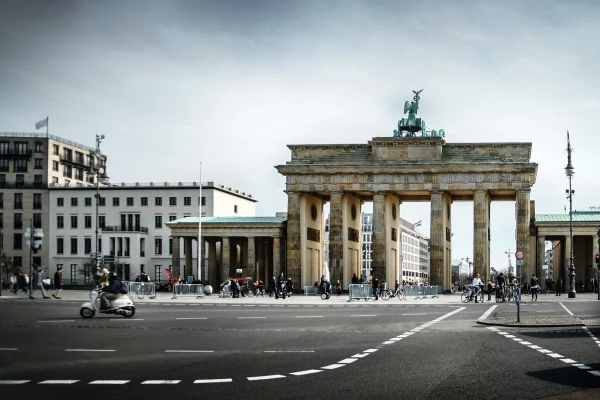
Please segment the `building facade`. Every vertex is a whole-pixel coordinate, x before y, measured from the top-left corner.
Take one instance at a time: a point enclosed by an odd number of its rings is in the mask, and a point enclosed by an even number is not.
[[[222,216],[254,216],[256,199],[250,194],[212,182],[202,185],[202,199],[199,198],[199,183],[142,183],[111,185],[100,187],[51,184],[49,191],[49,231],[50,263],[49,270],[51,274],[62,265],[65,283],[73,285],[86,284],[93,279],[90,272],[97,252],[102,254],[104,263],[113,265],[123,280],[133,280],[143,270],[155,281],[167,281],[166,270],[171,268],[173,255],[179,255],[185,262],[181,275],[198,277],[197,243],[191,239],[182,241],[171,237],[167,222],[188,217],[198,217],[201,203],[202,215],[207,217]],[[100,195],[97,207],[95,200],[96,189]],[[98,237],[96,237],[96,222],[98,226]]]
[[[106,157],[98,149],[86,146],[54,135],[34,133],[0,133],[0,228],[3,232],[3,258],[8,270],[16,268],[27,268],[31,265],[47,266],[49,262],[49,218],[50,214],[49,201],[49,185],[65,185],[81,187],[96,185],[96,176],[106,176]],[[26,229],[32,226],[44,232],[42,247],[30,257],[30,249],[27,244],[28,240],[25,236]],[[85,175],[91,166],[99,173],[94,176]]]

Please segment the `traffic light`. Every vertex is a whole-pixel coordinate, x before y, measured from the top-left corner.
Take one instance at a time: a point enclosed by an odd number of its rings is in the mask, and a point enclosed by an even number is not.
[[[600,253],[597,253],[595,256],[596,264],[599,265],[600,265]]]

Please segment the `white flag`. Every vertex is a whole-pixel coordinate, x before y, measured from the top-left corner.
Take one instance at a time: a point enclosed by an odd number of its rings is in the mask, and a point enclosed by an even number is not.
[[[36,123],[36,129],[38,130],[43,127],[47,127],[48,125],[48,117]]]

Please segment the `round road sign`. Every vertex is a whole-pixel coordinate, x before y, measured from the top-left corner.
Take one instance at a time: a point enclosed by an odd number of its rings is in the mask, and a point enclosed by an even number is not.
[[[525,252],[522,250],[517,250],[515,254],[516,259],[520,260],[524,259],[525,255]]]

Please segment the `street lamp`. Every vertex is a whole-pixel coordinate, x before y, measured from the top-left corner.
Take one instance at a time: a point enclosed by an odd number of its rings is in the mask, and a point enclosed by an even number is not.
[[[96,201],[95,235],[95,267],[93,283],[93,288],[97,289],[100,285],[100,263],[101,257],[99,257],[99,205],[100,199],[99,188],[99,184],[102,179],[103,183],[108,178],[105,173],[101,173],[101,166],[100,161],[96,162],[100,155],[101,157],[100,144],[105,137],[106,136],[96,134],[96,146],[95,150],[90,152],[90,160],[88,168],[87,175],[95,177],[96,191],[95,197]]]
[[[575,192],[572,188],[571,180],[574,174],[574,168],[572,164],[571,159],[572,149],[570,145],[570,138],[568,130],[567,133],[568,145],[567,149],[568,159],[568,163],[565,169],[565,173],[569,180],[569,189],[566,190],[567,196],[569,200],[569,220],[570,242],[570,251],[569,280],[569,287],[568,298],[576,298],[575,285],[575,270],[573,262],[573,237],[572,214],[572,197]]]

